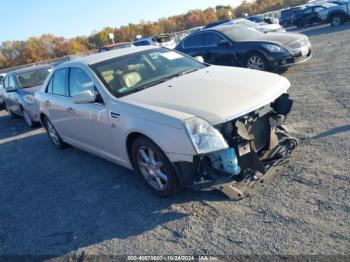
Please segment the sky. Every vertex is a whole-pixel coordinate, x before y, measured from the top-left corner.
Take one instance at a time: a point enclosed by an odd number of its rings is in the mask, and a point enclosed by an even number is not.
[[[1,0],[0,8],[1,12],[0,29],[0,42],[7,40],[24,40],[31,36],[39,36],[45,33],[49,33],[59,36],[69,38],[80,35],[89,35],[95,30],[100,30],[106,26],[117,27],[131,23],[138,23],[142,20],[147,21],[155,21],[160,18],[185,13],[189,10],[196,9],[204,9],[208,7],[214,7],[217,5],[227,5],[236,6],[243,0],[154,0],[50,0]]]

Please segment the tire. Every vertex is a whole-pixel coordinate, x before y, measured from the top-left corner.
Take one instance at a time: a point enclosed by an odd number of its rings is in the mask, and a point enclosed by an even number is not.
[[[43,120],[43,123],[49,137],[51,142],[59,149],[63,149],[68,146],[67,145],[61,138],[51,122],[46,116]]]
[[[330,20],[332,26],[338,26],[342,24],[344,24],[345,20],[345,19],[344,15],[339,14],[336,14],[332,15],[332,16]]]
[[[262,54],[255,52],[254,53],[250,53],[247,57],[245,65],[247,69],[253,69],[263,71],[269,71],[270,68],[269,67],[267,60]]]
[[[5,109],[8,113],[12,119],[15,119],[19,117],[19,116],[11,111],[5,103]]]
[[[27,125],[28,126],[32,128],[36,127],[37,125],[37,123],[32,120],[30,116],[27,112],[27,111],[22,108],[22,111],[23,117],[25,121],[25,122]]]
[[[143,177],[145,182],[152,191],[157,195],[163,197],[170,197],[175,195],[179,193],[182,189],[176,174],[174,167],[162,150],[153,142],[149,139],[145,137],[138,137],[133,143],[131,147],[131,155],[133,166],[137,173]]]

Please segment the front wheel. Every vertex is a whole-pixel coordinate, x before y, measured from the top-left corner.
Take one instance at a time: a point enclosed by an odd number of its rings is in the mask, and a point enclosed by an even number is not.
[[[344,23],[345,21],[344,16],[342,15],[336,14],[332,16],[331,19],[331,25],[334,26],[338,26]]]
[[[173,166],[167,157],[159,147],[154,143],[150,140],[144,137],[139,137],[133,142],[131,150],[131,154],[133,165],[136,170],[144,179],[153,192],[162,197],[167,197],[175,195],[181,191],[181,186],[176,175],[176,172]]]
[[[253,69],[262,71],[266,71],[268,70],[268,66],[266,58],[262,55],[258,53],[254,53],[249,55],[248,56],[246,62],[246,67],[249,69]]]
[[[66,143],[61,139],[58,133],[51,122],[47,117],[45,117],[43,123],[49,137],[52,142],[58,149],[62,149],[66,147]]]

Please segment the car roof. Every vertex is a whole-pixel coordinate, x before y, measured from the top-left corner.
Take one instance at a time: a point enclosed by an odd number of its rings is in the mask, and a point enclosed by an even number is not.
[[[78,63],[86,65],[90,65],[98,63],[107,60],[127,55],[138,52],[140,52],[148,50],[160,48],[161,47],[153,46],[140,46],[136,47],[129,47],[121,49],[117,49],[109,51],[110,52],[105,52],[94,54],[88,56],[80,57],[70,61],[64,63],[57,67],[65,67],[70,65],[71,64]]]
[[[229,24],[231,25],[224,24],[220,24],[220,25],[213,27],[204,29],[200,32],[207,31],[211,31],[213,30],[218,31],[224,34],[225,34],[226,31],[232,29],[236,27],[237,28],[247,28],[246,26],[239,24]]]
[[[34,70],[43,69],[49,69],[55,67],[52,65],[48,64],[44,64],[42,65],[38,65],[22,68],[8,72],[7,74],[15,74],[29,72]]]

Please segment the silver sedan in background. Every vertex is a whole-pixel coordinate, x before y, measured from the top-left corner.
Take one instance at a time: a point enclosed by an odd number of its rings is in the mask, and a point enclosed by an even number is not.
[[[8,73],[5,78],[3,84],[5,92],[2,95],[4,104],[6,109],[11,116],[11,117],[22,116],[24,117],[24,119],[28,126],[32,127],[39,123],[40,123],[39,114],[39,108],[37,102],[35,101],[34,94],[41,86],[52,69],[52,65],[39,65],[16,70]]]

